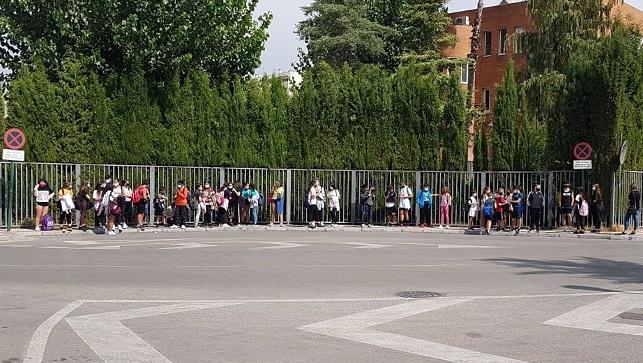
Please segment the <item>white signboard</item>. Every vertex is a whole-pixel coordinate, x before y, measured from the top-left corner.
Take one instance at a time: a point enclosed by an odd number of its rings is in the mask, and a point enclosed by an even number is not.
[[[591,170],[593,167],[592,160],[575,160],[573,164],[573,166],[574,170]]]
[[[3,149],[3,160],[8,161],[13,161],[24,162],[25,160],[25,153],[23,150],[19,150]]]

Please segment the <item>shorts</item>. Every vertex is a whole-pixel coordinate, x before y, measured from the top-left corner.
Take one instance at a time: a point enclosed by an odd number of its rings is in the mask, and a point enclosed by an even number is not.
[[[146,210],[147,203],[145,202],[141,202],[136,204],[135,203],[135,208],[136,212],[138,215],[145,214]]]
[[[284,204],[283,199],[279,200],[276,200],[276,213],[279,215],[284,213]]]
[[[491,219],[495,222],[497,222],[503,220],[503,214],[500,212],[496,212],[498,211],[494,212],[493,219]]]
[[[512,217],[515,218],[522,218],[522,208],[520,207],[514,207],[514,209],[512,213]]]
[[[399,208],[405,210],[410,210],[411,208],[411,204],[409,199],[404,199],[400,201],[400,203]]]
[[[478,211],[476,208],[470,208],[469,211],[468,216],[473,218],[477,217]]]
[[[389,215],[396,215],[397,213],[397,211],[395,207],[387,207],[386,209],[386,213]]]
[[[37,206],[43,207],[47,207],[49,206],[49,202],[37,202],[37,204],[36,202]]]
[[[564,214],[564,215],[568,214],[572,214],[572,207],[561,207],[560,210],[560,214]]]

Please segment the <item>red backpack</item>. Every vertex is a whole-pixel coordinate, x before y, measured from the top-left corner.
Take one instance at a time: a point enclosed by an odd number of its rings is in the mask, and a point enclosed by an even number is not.
[[[137,204],[143,201],[144,192],[145,188],[144,186],[140,186],[136,188],[132,196],[132,202],[135,204]]]

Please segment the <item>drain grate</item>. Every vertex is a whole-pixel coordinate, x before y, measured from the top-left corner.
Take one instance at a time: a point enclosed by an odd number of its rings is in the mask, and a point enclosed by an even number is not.
[[[424,291],[408,291],[404,292],[401,292],[395,295],[399,296],[398,297],[410,299],[420,299],[433,298],[444,297],[447,295],[441,293]]]
[[[643,321],[643,313],[626,312],[619,315],[617,316],[623,319],[630,320],[632,320]]]

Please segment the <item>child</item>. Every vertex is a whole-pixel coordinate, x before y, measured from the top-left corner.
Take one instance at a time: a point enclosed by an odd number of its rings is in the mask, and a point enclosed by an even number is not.
[[[154,211],[156,227],[160,225],[164,226],[167,225],[166,216],[167,203],[167,199],[166,190],[162,187],[154,199]]]
[[[411,198],[413,198],[413,194],[411,189],[406,182],[402,182],[399,194],[399,207],[400,213],[399,222],[401,226],[409,225],[410,221]]]
[[[329,206],[331,214],[331,226],[334,227],[338,224],[339,220],[340,203],[341,195],[339,191],[335,187],[332,183],[329,188],[328,196]]]
[[[492,192],[490,188],[484,190],[487,192],[483,194],[483,205],[482,212],[484,220],[484,226],[486,236],[490,235],[490,232],[495,214],[494,212],[496,201]]]
[[[587,201],[587,197],[585,192],[583,188],[577,188],[577,194],[575,200],[575,213],[576,229],[574,234],[584,234],[587,223],[589,212],[589,205]]]
[[[523,203],[524,196],[519,186],[515,186],[512,194],[511,195],[512,217],[512,228],[516,236],[519,235],[522,225]]]
[[[75,208],[73,201],[73,191],[70,182],[64,182],[62,186],[58,191],[58,198],[61,211],[59,223],[61,224],[60,228],[63,233],[72,231],[72,212]]]
[[[469,218],[469,230],[473,230],[474,229],[474,225],[478,211],[479,206],[478,195],[476,191],[472,192],[467,202],[467,203],[469,210],[468,214]]]
[[[433,194],[428,184],[424,184],[423,189],[419,190],[417,194],[416,203],[420,209],[420,228],[431,227],[431,214]]]
[[[450,207],[452,204],[452,198],[449,192],[449,188],[445,186],[442,189],[440,197],[440,224],[439,228],[442,229],[444,228],[449,229],[450,219]]]
[[[389,226],[393,226],[393,225],[397,224],[396,217],[397,219],[397,214],[395,206],[398,197],[394,187],[391,184],[385,194],[385,205],[387,216],[387,222]]]
[[[504,219],[504,212],[506,208],[508,208],[509,204],[506,200],[505,193],[505,188],[499,188],[495,196],[495,202],[494,221],[497,225],[497,231],[499,232],[503,230],[505,226]]]

